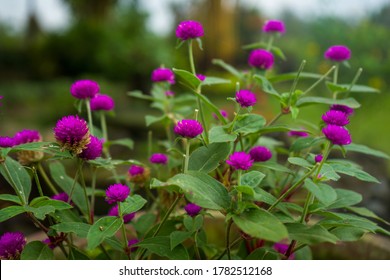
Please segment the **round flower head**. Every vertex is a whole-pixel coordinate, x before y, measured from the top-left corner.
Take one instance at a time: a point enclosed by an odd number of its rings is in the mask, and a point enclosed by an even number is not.
[[[293,130],[288,132],[288,136],[293,137],[307,137],[310,135],[306,132],[302,131],[297,131]]]
[[[108,216],[115,216],[119,217],[118,205],[114,205],[110,210],[109,209]],[[135,212],[133,213],[123,215],[123,219],[124,223],[129,223],[135,216]]]
[[[226,162],[228,164],[234,168],[240,170],[247,170],[252,167],[253,161],[250,155],[244,152],[234,152],[229,158]]]
[[[351,52],[349,48],[345,46],[341,45],[334,45],[336,46],[332,46],[325,51],[324,56],[327,59],[334,61],[341,62],[350,59],[351,55]]]
[[[76,116],[70,115],[72,116],[66,116],[59,120],[56,125],[54,129],[54,135],[57,141],[61,144],[63,148],[72,152],[76,154],[80,154],[86,147],[90,142],[90,135],[88,127],[86,121]]]
[[[96,137],[92,135],[90,137],[90,142],[86,147],[79,155],[79,157],[85,160],[92,160],[97,158],[101,156],[102,155],[103,145],[102,141],[100,140]]]
[[[201,37],[204,35],[204,31],[202,26],[199,22],[190,20],[186,21],[184,21],[179,24],[176,29],[176,37],[177,37],[183,40],[193,39]]]
[[[128,247],[129,247],[131,252],[133,252],[137,250],[138,248],[138,247],[134,245],[140,242],[139,241],[138,239],[130,239],[128,242]]]
[[[150,160],[151,163],[158,164],[163,164],[163,165],[167,164],[168,159],[167,155],[166,155],[162,153],[154,153],[156,154],[152,154],[152,155],[149,160]]]
[[[171,84],[174,84],[175,82],[175,77],[174,73],[170,69],[161,67],[162,68],[158,68],[153,71],[152,74],[151,78],[153,82],[167,82]]]
[[[289,244],[277,243],[276,242],[273,246],[274,249],[278,252],[283,255],[286,254],[287,251],[289,247]],[[295,255],[293,254],[291,254],[288,259],[291,260],[295,259]]]
[[[274,57],[272,53],[264,49],[257,49],[250,52],[248,62],[250,66],[255,67],[261,69],[270,69],[273,65],[274,61]]]
[[[98,94],[94,96],[90,101],[91,110],[94,111],[100,111],[98,110],[108,111],[112,110],[114,107],[115,106],[114,101],[110,96],[102,94]]]
[[[189,216],[193,217],[197,215],[201,210],[202,208],[199,206],[193,203],[191,203],[187,204],[184,208],[184,209]]]
[[[128,172],[128,176],[130,181],[136,183],[140,183],[144,182],[149,178],[150,172],[149,168],[140,166],[138,165],[133,165],[129,168]]]
[[[50,240],[50,238],[45,238],[47,239],[42,240],[42,243],[47,244],[50,249],[52,249],[56,248],[57,244],[56,246],[55,241]]]
[[[228,115],[227,111],[223,110],[220,110],[221,115],[225,118],[229,117],[228,116]],[[217,115],[214,113],[212,114],[214,115],[212,115],[214,119],[219,120]]]
[[[174,132],[179,135],[183,137],[190,138],[194,138],[199,135],[203,132],[203,128],[201,124],[201,123],[196,120],[188,119],[184,119],[186,120],[179,121],[174,128]]]
[[[42,140],[42,138],[39,132],[35,130],[27,130],[27,129],[16,133],[14,137],[14,141],[15,145],[17,145],[29,143],[34,142],[38,142]]]
[[[236,94],[236,98],[235,96],[236,101],[240,104],[240,106],[244,108],[249,107],[255,105],[257,101],[256,96],[254,93],[249,90],[239,90]]]
[[[200,81],[204,81],[206,78],[207,77],[201,74],[197,74],[196,76]]]
[[[93,98],[100,90],[99,85],[95,81],[89,80],[79,80],[72,84],[70,91],[72,95],[76,98],[80,99],[84,99]]]
[[[64,192],[63,192],[56,194],[51,197],[52,199],[61,201],[66,202],[68,202],[69,198],[68,194]]]
[[[332,124],[340,126],[344,126],[348,124],[349,122],[349,120],[346,114],[340,111],[334,110],[330,110],[323,114],[322,116],[322,120],[327,124]]]
[[[351,143],[352,142],[351,137],[347,129],[341,126],[339,126],[330,124],[328,125],[322,129],[322,131],[328,140],[329,140],[335,145],[347,145]]]
[[[332,110],[340,111],[344,113],[348,116],[352,115],[354,113],[354,109],[351,108],[345,105],[335,104],[330,107],[331,111]]]
[[[323,159],[323,155],[321,154],[317,154],[314,159],[316,163],[318,163],[322,161]]]
[[[267,33],[271,33],[276,32],[281,33],[285,33],[285,26],[283,21],[277,20],[267,20],[263,26],[262,30]]]
[[[251,158],[256,162],[262,162],[267,161],[272,158],[272,154],[270,150],[266,147],[262,146],[257,146],[253,148],[252,148],[249,153]]]
[[[26,244],[26,239],[24,235],[20,232],[5,232],[0,238],[0,259],[5,260],[19,259],[21,253],[23,249]]]
[[[13,137],[3,136],[1,137],[0,138],[0,148],[10,148],[14,146],[15,146],[15,142]]]
[[[123,202],[129,196],[130,192],[130,190],[128,186],[120,184],[113,184],[108,187],[106,191],[106,201],[110,204],[112,204],[118,202]]]

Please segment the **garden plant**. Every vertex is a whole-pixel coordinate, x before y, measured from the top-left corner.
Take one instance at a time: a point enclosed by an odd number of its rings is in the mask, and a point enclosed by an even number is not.
[[[367,234],[378,233],[386,235],[390,233],[377,223],[389,224],[368,209],[360,206],[362,195],[334,184],[344,176],[351,176],[363,181],[379,183],[377,179],[363,170],[358,164],[348,159],[349,153],[358,153],[387,158],[385,154],[353,141],[347,126],[360,105],[353,97],[354,92],[376,92],[373,88],[357,84],[362,69],[353,70],[348,62],[352,57],[348,46],[330,44],[323,57],[333,65],[323,74],[304,72],[306,61],[293,73],[277,73],[274,61],[281,63],[286,59],[282,49],[276,46],[277,39],[285,32],[284,22],[277,20],[266,21],[262,29],[261,41],[242,47],[249,57],[246,69],[238,69],[217,58],[213,61],[214,65],[229,73],[231,80],[197,74],[193,48],[202,48],[201,39],[205,33],[201,23],[189,20],[180,23],[176,28],[177,48],[188,48],[188,69],[160,67],[151,72],[151,94],[134,91],[128,93],[129,99],[140,98],[162,113],[155,116],[145,115],[146,124],[149,128],[147,157],[149,161],[133,159],[116,159],[111,156],[113,144],[132,148],[132,139],[111,139],[105,116],[115,109],[113,98],[100,92],[99,83],[91,80],[79,80],[71,84],[69,98],[75,98],[76,109],[67,116],[60,116],[52,131],[54,141],[45,141],[38,131],[25,129],[12,136],[0,136],[0,171],[8,185],[1,187],[9,194],[1,194],[0,198],[9,205],[0,210],[0,222],[24,215],[46,236],[44,240],[32,241],[21,232],[5,232],[0,237],[0,259],[129,259],[133,260],[154,259],[310,259],[312,245],[357,241]],[[207,90],[229,83],[235,88],[225,102],[236,110],[228,112],[217,106]],[[257,107],[265,94],[280,104],[271,119],[265,119]],[[303,125],[298,116],[304,106],[324,107],[328,107],[319,119],[313,119]],[[96,215],[97,199],[103,199],[110,209],[106,215]],[[102,190],[99,186],[99,175],[109,171],[111,183]],[[157,139],[152,132],[155,127],[163,128],[165,139]],[[357,71],[351,82],[344,82],[342,73]],[[303,79],[311,85],[302,89],[299,82]],[[37,188],[38,196],[31,197],[32,188]],[[282,92],[288,83],[289,90]],[[123,174],[123,166],[129,171]]]

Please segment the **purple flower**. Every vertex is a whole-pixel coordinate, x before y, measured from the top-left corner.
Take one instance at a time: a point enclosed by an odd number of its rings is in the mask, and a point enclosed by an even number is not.
[[[190,20],[186,21],[184,21],[179,24],[176,29],[176,37],[177,37],[183,40],[193,39],[201,37],[204,35],[204,31],[202,26],[199,22]]]
[[[263,31],[267,33],[271,33],[276,32],[281,33],[285,33],[285,26],[283,21],[277,20],[270,20],[266,21],[262,28]]]
[[[129,169],[129,171],[128,171],[131,176],[142,175],[144,172],[144,167],[136,165],[132,165]]]
[[[327,59],[340,62],[350,59],[351,55],[351,52],[349,48],[345,46],[341,45],[334,45],[327,49],[325,53],[324,52],[324,57]]]
[[[139,240],[137,239],[130,239],[128,242],[128,247],[129,247],[131,252],[132,252],[136,251],[138,247],[137,246],[133,246],[138,243],[139,243]]]
[[[287,251],[289,247],[289,245],[287,244],[279,243],[275,243],[273,246],[274,249],[281,254],[285,255]],[[288,259],[290,260],[295,259],[295,255],[293,254],[291,254]]]
[[[292,137],[296,136],[297,137],[307,137],[310,135],[306,132],[302,131],[297,131],[293,130],[288,132],[288,136]]]
[[[81,99],[93,98],[100,90],[99,85],[95,81],[89,80],[79,80],[72,84],[70,91],[72,95],[76,98]]]
[[[149,168],[140,166],[138,165],[133,165],[129,168],[128,172],[128,176],[130,181],[136,183],[140,183],[144,182],[149,178],[150,172]]]
[[[316,163],[318,163],[322,161],[323,159],[323,155],[321,154],[317,154],[314,159]]]
[[[118,205],[114,205],[110,210],[109,209],[108,216],[115,216],[119,217]],[[124,223],[129,223],[135,216],[135,212],[133,213],[123,215],[123,219]]]
[[[175,94],[173,91],[169,90],[165,92],[165,95],[168,97],[174,96]]]
[[[249,65],[257,68],[264,69],[270,69],[273,65],[274,61],[274,57],[272,53],[264,49],[257,49],[250,52],[248,61]]]
[[[330,110],[326,112],[326,113],[322,115],[322,120],[327,124],[332,124],[340,126],[344,126],[348,124],[349,122],[349,120],[346,114],[343,112],[335,110]]]
[[[249,152],[251,158],[256,162],[262,162],[267,161],[272,158],[272,154],[270,150],[266,147],[262,146],[255,146],[257,147],[253,147]]]
[[[174,84],[175,82],[175,77],[174,73],[170,69],[161,67],[156,69],[152,72],[152,74],[151,78],[153,82],[167,82],[171,84]]]
[[[330,124],[328,125],[322,129],[322,131],[328,140],[329,140],[335,145],[347,145],[351,143],[352,142],[351,137],[348,130],[344,127]]]
[[[225,118],[229,117],[228,116],[228,115],[227,111],[223,110],[220,110],[221,115]],[[218,120],[218,118],[216,114],[214,112],[213,115],[212,115],[214,119]]]
[[[26,129],[16,133],[14,137],[14,144],[17,145],[29,143],[34,142],[38,142],[42,140],[42,138],[39,132],[35,130],[28,130]]]
[[[42,243],[47,244],[50,249],[52,249],[56,248],[57,244],[56,246],[55,242],[51,241],[50,238],[45,238],[47,239],[42,240]]]
[[[249,107],[255,105],[257,101],[256,96],[254,93],[249,90],[239,90],[236,94],[236,98],[235,96],[236,101],[240,104],[240,106],[244,108]]]
[[[187,204],[184,208],[184,209],[189,216],[193,217],[197,215],[202,209],[201,207],[193,203],[191,203]]]
[[[203,128],[201,124],[201,123],[196,120],[188,119],[184,119],[186,120],[179,121],[174,128],[174,132],[179,135],[183,137],[190,138],[194,138],[199,135],[203,132]]]
[[[166,155],[162,153],[154,153],[156,154],[152,154],[152,155],[149,160],[150,160],[151,163],[158,164],[163,164],[163,165],[167,164],[168,159],[167,155]]]
[[[15,144],[14,138],[12,137],[5,136],[1,136],[0,139],[0,148],[10,148],[14,146]]]
[[[345,105],[335,104],[330,107],[331,111],[332,110],[340,111],[344,113],[348,116],[352,115],[354,113],[354,109],[351,108]]]
[[[4,260],[8,259],[10,260],[15,259],[19,259],[21,253],[23,249],[26,244],[26,239],[24,235],[20,232],[5,232],[0,238],[0,259]]]
[[[62,146],[64,148],[76,154],[80,154],[86,147],[90,142],[90,135],[88,127],[86,121],[76,116],[70,115],[72,116],[66,116],[59,120],[56,125],[54,129],[54,135],[56,139]]]
[[[128,186],[120,184],[113,184],[108,187],[106,191],[106,201],[110,204],[112,204],[118,202],[123,202],[129,196],[130,192],[130,190]]]
[[[53,200],[57,200],[62,201],[68,203],[69,197],[67,193],[63,192],[56,194],[51,197]]]
[[[4,96],[0,96],[0,100],[1,102],[1,100],[3,97]],[[0,102],[0,106],[2,106],[2,103]]]
[[[102,110],[107,111],[109,111],[113,109],[115,105],[114,100],[110,96],[102,94],[96,94],[90,101],[91,110],[94,111]]]
[[[206,78],[207,77],[201,74],[196,74],[196,76],[200,81],[204,81]]]
[[[92,160],[97,158],[101,156],[102,155],[103,145],[102,141],[96,137],[92,135],[90,137],[90,142],[86,147],[79,155],[79,157],[85,160]]]
[[[252,167],[253,161],[250,155],[244,152],[234,152],[229,158],[226,162],[228,164],[234,168],[240,170],[247,170]]]

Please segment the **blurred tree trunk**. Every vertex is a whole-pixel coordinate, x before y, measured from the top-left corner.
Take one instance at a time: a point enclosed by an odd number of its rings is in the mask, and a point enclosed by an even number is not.
[[[103,22],[107,19],[110,13],[113,8],[118,2],[118,0],[63,0],[63,2],[67,4],[70,8],[72,13],[77,19],[81,20],[85,20],[96,23]]]

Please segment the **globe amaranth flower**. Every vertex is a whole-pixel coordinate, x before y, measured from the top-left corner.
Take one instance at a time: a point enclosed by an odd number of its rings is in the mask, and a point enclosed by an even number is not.
[[[354,109],[350,108],[349,106],[337,104],[335,104],[330,107],[331,111],[332,110],[340,111],[344,113],[348,116],[352,115],[354,113]]]
[[[65,202],[68,203],[69,197],[67,193],[63,192],[56,194],[50,197],[52,198],[52,199]]]
[[[138,248],[138,246],[134,246],[138,243],[139,243],[139,240],[135,238],[136,239],[131,239],[128,241],[128,245],[127,245],[131,252],[133,252],[137,250]]]
[[[183,120],[178,122],[174,128],[174,132],[179,135],[183,137],[190,138],[194,138],[199,135],[202,134],[203,130],[202,124],[196,120],[189,119],[185,119]]]
[[[323,159],[323,155],[321,154],[317,154],[314,159],[316,163],[318,163],[322,161]]]
[[[26,130],[23,130],[18,132],[14,135],[14,139],[15,145],[25,144],[27,143],[38,142],[42,141],[42,138],[39,132],[40,131],[24,129]]]
[[[106,191],[106,201],[110,204],[112,204],[118,202],[123,202],[129,196],[130,192],[130,190],[128,186],[120,184],[113,184],[108,187]]]
[[[199,22],[191,20],[181,22],[177,27],[176,30],[176,37],[177,37],[183,40],[194,39],[204,36],[204,32],[203,27]]]
[[[267,161],[272,158],[272,153],[267,147],[261,146],[255,146],[257,147],[253,147],[249,152],[251,159],[252,159],[256,162],[262,162]]]
[[[323,114],[322,116],[322,120],[327,124],[332,124],[340,126],[344,126],[348,124],[349,122],[349,120],[347,116],[344,112],[335,110],[330,110]]]
[[[92,160],[97,158],[101,156],[102,155],[103,145],[102,141],[96,137],[92,135],[90,137],[90,143],[86,145],[86,146],[78,156],[83,159],[86,160]]]
[[[329,140],[335,145],[347,145],[351,143],[352,142],[351,137],[348,130],[344,127],[330,124],[328,125],[322,129],[322,131],[328,140]]]
[[[228,115],[227,111],[223,110],[221,110],[219,111],[221,115],[225,118],[229,117],[228,116]],[[212,115],[214,119],[219,120],[218,116],[214,113]]]
[[[351,55],[351,52],[349,48],[343,45],[335,45],[330,47],[325,51],[324,56],[325,58],[330,60],[340,62],[350,59]]]
[[[47,244],[50,249],[53,249],[57,247],[55,246],[57,246],[55,241],[50,240],[50,238],[47,238],[43,240],[42,239],[42,243]]]
[[[196,76],[200,81],[204,81],[206,78],[206,76],[201,74],[196,74]]]
[[[99,110],[106,111],[112,111],[115,105],[113,98],[108,95],[100,94],[96,94],[90,101],[91,110],[94,111],[101,111]]]
[[[26,244],[26,239],[24,235],[20,232],[5,232],[0,238],[0,259],[2,260],[6,260],[19,259],[24,247]]]
[[[119,217],[119,209],[118,205],[116,205],[109,209],[108,216],[115,216]],[[133,220],[135,216],[135,212],[133,213],[123,215],[123,219],[124,223],[128,223],[132,220]]]
[[[4,136],[0,136],[0,148],[10,148],[14,146],[15,146],[15,142],[13,137]]]
[[[154,153],[156,154],[152,154],[149,160],[150,160],[151,163],[158,164],[163,164],[163,165],[167,164],[168,160],[168,158],[166,154],[160,153]]]
[[[84,119],[80,118],[77,116],[70,115],[64,117],[59,120],[53,130],[55,138],[60,144],[63,148],[72,152],[75,154],[80,154],[86,147],[90,142],[90,135],[87,123]]]
[[[273,66],[274,62],[274,57],[272,53],[264,49],[257,49],[250,52],[248,62],[250,66],[255,67],[261,69],[265,69],[265,70],[269,69]]]
[[[278,252],[283,255],[285,255],[289,247],[289,245],[287,244],[279,243],[275,243],[273,246],[274,249]],[[288,259],[291,260],[295,259],[295,255],[293,254],[291,254]]]
[[[293,131],[289,131],[288,134],[288,136],[293,137],[307,137],[310,135],[306,132],[302,131],[291,130]]]
[[[240,170],[247,170],[251,168],[253,164],[253,160],[250,155],[244,152],[234,152],[229,158],[226,162],[228,164],[234,168]]]
[[[285,26],[283,21],[277,20],[270,20],[266,21],[262,28],[263,31],[267,33],[271,33],[276,32],[281,33],[285,33]]]
[[[256,96],[254,93],[249,90],[242,89],[237,92],[235,97],[236,101],[240,104],[240,106],[244,108],[249,107],[255,105],[257,101]]]
[[[172,70],[165,68],[161,67],[156,69],[152,72],[151,78],[153,82],[167,82],[171,84],[174,84],[175,82],[175,76]]]
[[[184,208],[184,209],[189,216],[193,217],[197,215],[202,209],[201,207],[193,203],[188,203]]]
[[[78,81],[77,81],[71,85],[70,91],[72,95],[73,96],[78,99],[86,99],[95,97],[95,95],[99,93],[100,89],[100,88],[97,82],[90,80],[80,80]]]
[[[150,172],[149,168],[137,165],[133,165],[129,168],[128,173],[129,181],[135,183],[140,183],[144,182],[149,178]]]

